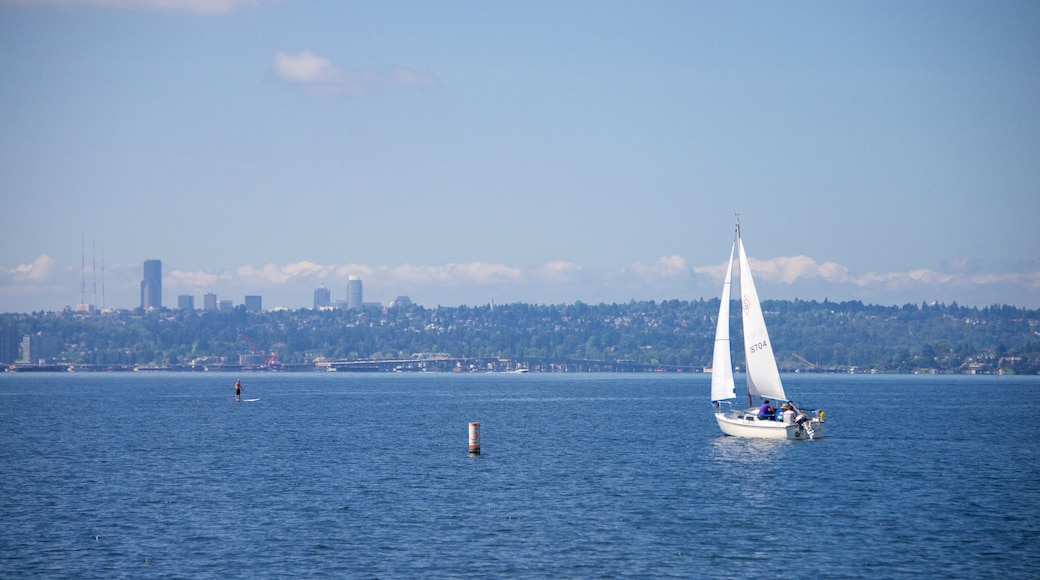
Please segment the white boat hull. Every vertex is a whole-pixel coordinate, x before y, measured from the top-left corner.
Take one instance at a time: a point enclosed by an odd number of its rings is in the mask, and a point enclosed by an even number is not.
[[[821,439],[824,435],[824,423],[816,418],[810,421],[812,432],[811,436],[809,430],[799,425],[787,425],[782,422],[773,420],[760,420],[754,415],[747,413],[733,412],[725,413],[716,411],[715,416],[720,428],[724,434],[736,437],[787,440],[800,440]]]

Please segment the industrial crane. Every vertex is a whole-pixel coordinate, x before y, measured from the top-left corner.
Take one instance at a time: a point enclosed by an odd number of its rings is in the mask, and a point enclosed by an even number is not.
[[[238,334],[249,346],[251,350],[263,360],[263,365],[267,368],[276,368],[280,366],[280,362],[278,358],[279,352],[277,349],[269,356],[262,351],[252,342],[248,336],[241,332]]]
[[[799,360],[807,364],[811,368],[817,368],[818,365],[808,360],[796,353],[792,353],[793,356]]]

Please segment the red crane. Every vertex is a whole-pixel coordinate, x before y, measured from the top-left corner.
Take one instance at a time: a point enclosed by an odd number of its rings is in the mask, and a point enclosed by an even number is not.
[[[268,368],[274,368],[280,366],[280,362],[278,359],[279,352],[277,349],[269,356],[259,349],[244,333],[240,332],[239,335],[249,346],[251,350],[263,360],[263,365]]]

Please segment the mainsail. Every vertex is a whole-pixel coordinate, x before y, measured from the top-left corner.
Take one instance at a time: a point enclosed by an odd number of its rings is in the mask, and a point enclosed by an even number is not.
[[[721,297],[713,355],[711,385],[711,400],[716,401],[735,398],[735,391],[730,349],[729,320],[731,296],[732,266],[733,256],[736,245],[735,242],[730,254]]]
[[[778,369],[761,308],[742,241],[738,231],[737,243],[739,248],[740,280],[746,375],[749,395],[780,400],[786,400]]]

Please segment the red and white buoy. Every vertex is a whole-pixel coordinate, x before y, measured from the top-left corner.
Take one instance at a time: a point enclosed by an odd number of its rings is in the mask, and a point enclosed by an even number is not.
[[[480,455],[480,423],[470,422],[469,425],[469,453],[472,455]]]

